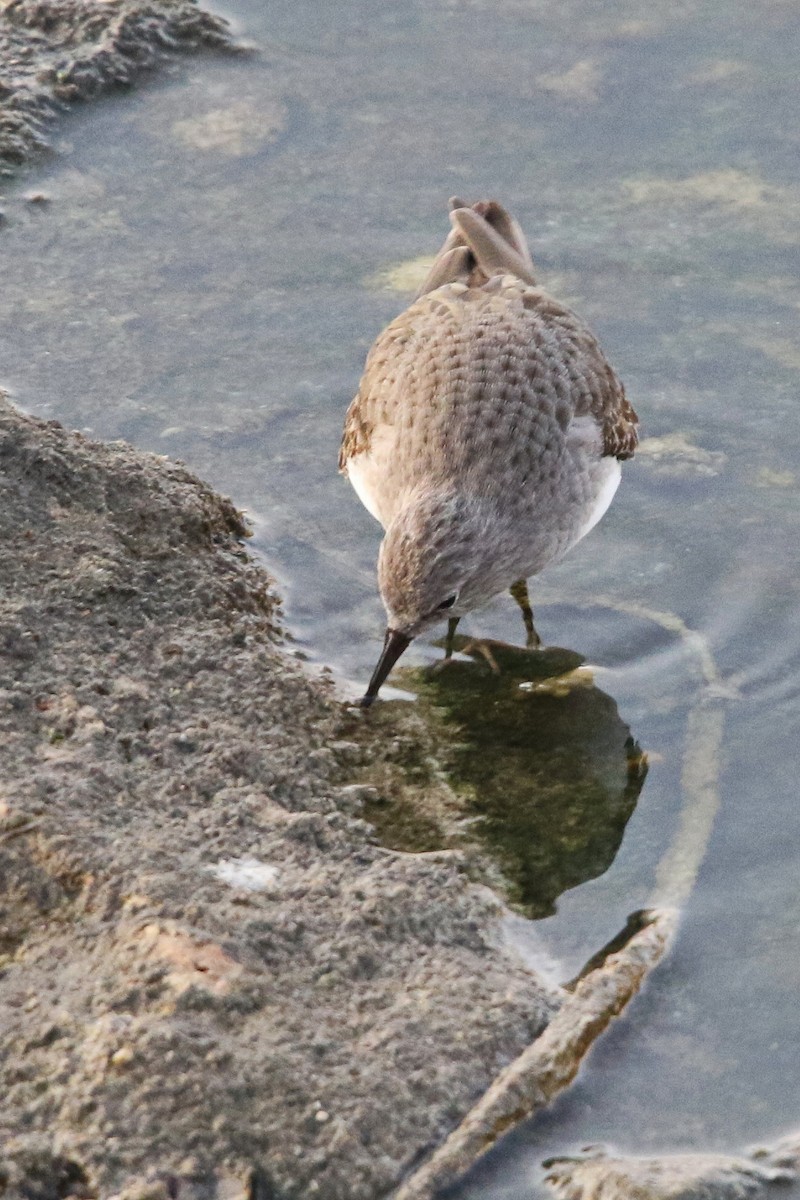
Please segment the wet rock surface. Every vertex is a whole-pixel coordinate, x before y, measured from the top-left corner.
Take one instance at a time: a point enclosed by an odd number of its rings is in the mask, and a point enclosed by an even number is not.
[[[100,4],[90,0],[7,0],[0,7],[0,176],[10,172],[48,145],[48,127],[53,114],[77,101],[88,99],[112,88],[126,85],[171,54],[205,48],[234,49],[225,21],[197,7],[193,0],[107,0]]]
[[[121,444],[101,445],[21,414],[0,400],[0,1142],[0,1175],[9,1196],[185,1196],[238,1195],[366,1197],[380,1196],[451,1129],[497,1073],[543,1029],[563,998],[499,945],[497,900],[467,880],[457,857],[399,854],[380,847],[360,815],[364,789],[353,785],[354,764],[365,751],[342,737],[342,711],[324,680],[310,680],[286,650],[273,584],[242,548],[243,523],[235,509],[180,466]]]

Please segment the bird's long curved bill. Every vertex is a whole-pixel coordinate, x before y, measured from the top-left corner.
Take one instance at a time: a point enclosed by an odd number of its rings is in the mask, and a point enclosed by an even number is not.
[[[369,707],[375,699],[380,688],[395,664],[412,640],[404,634],[395,630],[387,629],[383,648],[365,694],[359,702],[361,707]]]

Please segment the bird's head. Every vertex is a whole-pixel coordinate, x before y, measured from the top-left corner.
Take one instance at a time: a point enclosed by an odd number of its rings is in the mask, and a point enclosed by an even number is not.
[[[378,559],[378,578],[381,595],[387,615],[387,632],[382,653],[362,702],[365,707],[371,704],[391,669],[412,640],[427,629],[444,620],[461,616],[490,599],[499,589],[487,567],[489,519],[484,504],[479,500],[449,491],[431,489],[411,496],[387,528]]]

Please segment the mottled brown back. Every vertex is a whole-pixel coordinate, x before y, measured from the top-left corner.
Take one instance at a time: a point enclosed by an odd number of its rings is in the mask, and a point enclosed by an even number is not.
[[[419,298],[379,335],[369,354],[358,392],[347,413],[340,457],[342,471],[353,457],[374,448],[376,430],[392,429],[396,449],[403,458],[403,436],[415,433],[416,454],[423,450],[419,470],[439,469],[443,458],[452,468],[487,452],[495,432],[531,438],[528,455],[538,459],[547,447],[547,426],[554,420],[563,433],[573,418],[588,415],[595,419],[602,435],[602,453],[621,459],[632,457],[637,443],[637,417],[595,337],[573,312],[542,290],[511,276],[495,277],[482,287],[448,284]],[[430,448],[438,447],[435,460],[424,453],[425,429]],[[524,445],[512,451],[524,455]]]

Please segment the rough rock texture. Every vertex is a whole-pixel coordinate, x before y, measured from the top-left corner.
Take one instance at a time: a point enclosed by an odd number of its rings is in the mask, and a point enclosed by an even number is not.
[[[795,1181],[798,1163],[797,1142],[795,1138],[793,1144],[781,1143],[775,1148],[738,1156],[719,1154],[696,1154],[668,1155],[658,1158],[641,1158],[608,1154],[602,1149],[588,1152],[585,1157],[551,1159],[544,1164],[549,1171],[546,1180],[561,1200],[745,1200],[770,1192],[778,1195],[787,1191],[785,1185]]]
[[[167,54],[204,47],[234,49],[224,21],[198,8],[193,0],[53,0],[0,0],[0,175],[9,172],[47,145],[46,127],[55,112],[76,101],[86,99],[112,87],[130,83],[138,74],[155,66]]]
[[[24,417],[0,398],[0,1173],[8,1196],[224,1196],[377,1198],[448,1132],[500,1069],[541,1030],[561,999],[496,943],[496,901],[465,879],[455,859],[398,854],[377,846],[357,813],[363,789],[347,785],[362,752],[341,737],[343,714],[324,683],[308,679],[280,642],[277,601],[269,580],[242,550],[240,515],[181,467],[121,444],[96,445],[56,425]]]

